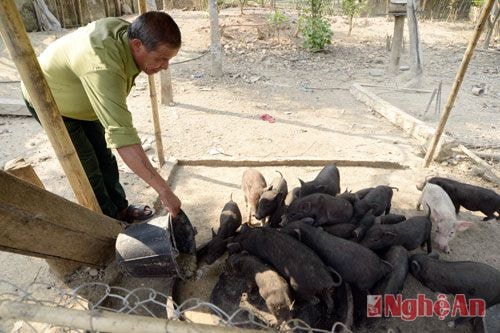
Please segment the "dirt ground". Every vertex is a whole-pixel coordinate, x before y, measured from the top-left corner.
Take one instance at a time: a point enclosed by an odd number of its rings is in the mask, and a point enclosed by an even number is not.
[[[383,98],[433,127],[439,121],[432,105],[428,114],[423,114],[431,96],[429,92],[396,91],[408,81],[408,70],[391,77],[386,72],[390,55],[386,48],[386,35],[392,35],[393,22],[383,17],[356,19],[352,37],[347,36],[347,19],[339,16],[330,18],[335,37],[324,52],[310,53],[300,47],[301,39],[294,37],[294,23],[278,37],[269,34],[264,24],[269,11],[258,8],[246,10],[242,17],[237,8],[221,10],[220,23],[226,26],[222,39],[224,51],[224,77],[218,80],[210,75],[210,54],[188,62],[207,51],[210,43],[208,13],[175,10],[170,12],[180,25],[183,36],[183,48],[171,67],[175,106],[161,106],[160,114],[165,155],[180,160],[216,159],[233,161],[312,160],[361,161],[358,166],[339,164],[342,188],[355,189],[382,184],[399,187],[394,197],[394,211],[416,216],[415,206],[419,193],[414,186],[430,174],[446,176],[499,191],[498,185],[484,180],[478,167],[463,155],[457,154],[426,169],[422,168],[422,143],[416,141],[377,113],[355,99],[348,90],[354,82],[362,83]],[[499,51],[475,52],[446,128],[447,133],[471,149],[498,154],[500,148]],[[219,212],[232,194],[245,216],[246,210],[239,186],[244,168],[225,167],[222,162],[220,167],[184,166],[174,175],[172,187],[183,202],[183,208],[198,229],[197,243],[202,244],[210,238],[210,227],[217,228]],[[3,106],[0,118],[0,165],[20,155],[31,162],[48,190],[73,201],[74,197],[43,131],[32,118],[4,115],[27,112],[21,107]],[[420,23],[423,44],[424,82],[420,89],[432,92],[442,80],[443,88],[441,106],[445,103],[473,28],[470,22],[426,22]],[[494,221],[482,222],[481,214],[462,211],[459,218],[477,223],[451,242],[452,253],[441,257],[448,260],[475,260],[500,268],[499,223]],[[43,260],[0,252],[0,278],[25,289],[35,282],[57,282]],[[148,154],[156,161],[154,141],[146,76],[141,73],[129,98],[129,106]],[[398,329],[405,332],[451,332],[446,323],[434,317],[408,322],[392,319],[376,324],[377,330]],[[153,203],[156,194],[119,161],[124,186],[131,202]],[[20,79],[3,46],[0,50],[0,97],[20,98],[19,83],[2,82]],[[291,188],[298,185],[298,179],[311,180],[322,167],[290,166],[258,168],[270,182],[277,169],[283,173]],[[207,298],[215,280],[202,277],[217,276],[205,265],[201,279],[182,286],[181,296]],[[403,297],[414,297],[419,291],[435,299],[434,294],[409,276]],[[58,36],[51,33],[31,33],[30,37],[38,53]],[[485,94],[474,96],[470,90],[477,85],[485,86]],[[259,119],[264,113],[273,116],[276,121],[272,123]],[[382,162],[392,162],[400,168],[384,168]],[[408,65],[408,55],[405,51],[401,65]],[[0,330],[10,331],[13,327],[0,325]],[[490,165],[498,171],[498,163],[489,160]],[[292,22],[297,18],[290,11]]]

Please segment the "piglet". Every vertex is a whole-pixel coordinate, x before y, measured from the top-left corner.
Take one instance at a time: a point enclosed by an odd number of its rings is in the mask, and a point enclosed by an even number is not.
[[[313,193],[324,193],[329,194],[334,196],[340,193],[340,178],[339,171],[336,165],[332,163],[325,166],[319,173],[314,180],[309,182],[305,182],[299,179],[301,185],[299,197],[303,197]]]
[[[301,197],[290,206],[286,214],[286,221],[289,222],[306,218],[313,218],[315,226],[324,225],[329,225],[341,223],[348,223],[352,220],[353,209],[351,204],[345,199],[332,196],[328,194],[315,193],[304,197]]]
[[[253,255],[240,253],[234,253],[228,259],[228,264],[234,271],[250,280],[254,280],[259,290],[259,293],[266,303],[268,309],[276,318],[280,322],[290,319],[290,314],[293,302],[288,284],[284,278],[279,275],[276,271]]]
[[[487,307],[500,303],[500,271],[484,263],[469,261],[459,261],[451,262],[438,259],[434,254],[429,255],[421,254],[415,254],[409,258],[410,270],[413,276],[432,291],[453,294],[464,294],[467,299],[472,298],[479,298],[484,300]]]
[[[288,224],[284,229],[287,232],[295,232],[300,241],[313,250],[323,261],[327,265],[333,268],[341,276],[343,281],[350,283],[364,290],[368,290],[379,280],[391,271],[391,265],[380,259],[373,251],[354,242],[334,236],[322,230],[300,221],[295,221]]]
[[[255,214],[255,219],[262,220],[268,217],[267,225],[274,227],[278,227],[281,221],[282,214],[285,214],[285,208],[284,201],[288,192],[287,183],[280,172],[280,177],[275,177],[269,187],[265,188],[264,192],[261,194],[257,210]]]
[[[249,168],[244,171],[242,178],[242,183],[241,187],[243,192],[244,192],[245,202],[248,209],[248,216],[247,223],[251,225],[251,220],[252,216],[257,212],[260,197],[267,185],[265,179],[259,171],[253,168]]]
[[[391,202],[393,194],[393,188],[388,186],[380,185],[367,192],[361,200],[357,201],[354,207],[354,219],[360,220],[370,209],[373,211],[373,215],[378,216],[389,213],[391,208]]]
[[[227,245],[227,239],[235,235],[237,230],[240,226],[242,221],[241,213],[237,204],[231,198],[229,202],[226,203],[220,215],[219,227],[216,234],[212,228],[212,240],[207,244],[205,253],[203,251],[203,260],[208,264],[212,264],[225,253]]]
[[[431,241],[431,236],[432,224],[430,218],[430,208],[428,216],[417,216],[396,224],[375,224],[367,231],[365,237],[361,240],[360,244],[373,250],[379,250],[388,248],[394,245],[400,245],[411,251],[415,249],[421,245],[426,244],[428,253],[432,252]]]
[[[228,244],[229,253],[234,253],[241,251],[246,251],[251,254],[272,265],[280,275],[286,278],[298,297],[306,301],[316,303],[322,298],[331,313],[333,309],[333,302],[331,296],[333,288],[339,286],[342,281],[341,277],[331,269],[327,268],[320,258],[308,247],[292,237],[284,233],[272,228],[254,228],[246,227]]]
[[[417,204],[417,208],[418,210],[423,203],[429,206],[431,211],[431,220],[434,225],[437,225],[437,230],[435,240],[440,250],[448,253],[450,252],[449,241],[455,237],[455,231],[463,231],[469,228],[472,224],[471,222],[457,221],[454,205],[446,192],[439,186],[428,182],[424,187],[421,195]]]
[[[387,250],[382,256],[383,259],[390,263],[392,267],[392,271],[388,274],[375,285],[372,290],[372,294],[380,295],[389,294],[394,295],[402,292],[406,278],[409,272],[408,251],[403,247],[399,245],[394,245]]]
[[[334,236],[339,237],[345,239],[349,239],[353,237],[353,232],[357,227],[357,225],[350,223],[341,223],[339,224],[330,225],[326,226],[322,226],[323,230],[333,235]]]
[[[500,195],[492,190],[478,186],[459,182],[448,178],[435,177],[428,179],[428,182],[440,186],[449,196],[455,208],[457,215],[461,206],[471,211],[481,211],[486,217],[482,220],[486,221],[495,218],[498,220],[500,219]],[[498,216],[494,216],[496,211]]]

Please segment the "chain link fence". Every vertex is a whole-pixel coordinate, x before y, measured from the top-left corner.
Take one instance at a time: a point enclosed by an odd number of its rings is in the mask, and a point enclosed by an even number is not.
[[[0,332],[34,332],[38,333],[71,332],[95,332],[99,331],[114,332],[136,331],[149,332],[164,332],[172,330],[179,332],[198,325],[193,322],[187,314],[192,312],[208,314],[212,319],[214,326],[204,326],[203,330],[231,332],[231,328],[251,328],[255,330],[278,330],[282,331],[331,332],[339,331],[352,332],[342,323],[336,322],[329,331],[309,327],[306,323],[296,319],[283,323],[278,327],[273,327],[260,319],[250,309],[240,308],[233,313],[227,313],[215,305],[199,299],[189,299],[181,304],[175,304],[171,297],[148,287],[138,288],[131,290],[98,282],[90,282],[73,289],[46,283],[33,283],[25,287],[21,287],[0,278]],[[85,295],[95,301],[89,301],[81,295]]]

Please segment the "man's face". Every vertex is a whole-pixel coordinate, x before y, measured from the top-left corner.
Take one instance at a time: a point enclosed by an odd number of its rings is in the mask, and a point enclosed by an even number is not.
[[[140,70],[144,72],[149,75],[157,73],[160,71],[168,68],[169,62],[172,58],[176,56],[180,48],[174,49],[170,48],[165,45],[161,45],[157,46],[154,50],[148,52],[140,40],[135,39],[131,41],[133,54],[136,63]]]

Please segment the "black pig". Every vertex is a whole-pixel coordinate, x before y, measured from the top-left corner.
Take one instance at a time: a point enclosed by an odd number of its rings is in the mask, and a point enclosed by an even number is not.
[[[346,223],[351,222],[353,211],[353,207],[347,200],[326,194],[315,193],[310,195],[300,198],[293,203],[288,209],[286,216],[286,221],[293,221],[302,219],[307,217],[314,219],[316,225]]]
[[[438,177],[433,177],[428,180],[428,182],[440,186],[447,193],[454,205],[457,215],[461,206],[471,211],[480,211],[487,216],[482,220],[486,221],[495,218],[498,220],[500,219],[500,196],[492,190],[477,186],[459,182],[451,179]],[[495,211],[499,215],[495,217]]]
[[[269,228],[246,228],[241,231],[239,235],[235,236],[232,243],[228,244],[228,248],[232,254],[238,251],[246,251],[271,264],[281,276],[285,277],[298,296],[306,301],[317,302],[319,297],[323,300],[331,313],[333,307],[333,302],[331,296],[332,289],[340,285],[342,281],[338,273],[328,269],[318,256],[311,249],[292,237],[275,229]],[[336,281],[333,279],[330,271],[335,274]]]
[[[434,292],[441,292],[451,294],[464,294],[466,298],[479,298],[484,300],[487,308],[496,304],[500,303],[500,271],[486,264],[472,261],[459,261],[453,262],[441,260],[425,254],[415,254],[409,258],[411,274],[423,284]]]
[[[372,290],[372,294],[381,295],[388,294],[392,294],[394,295],[402,292],[406,278],[409,272],[408,251],[403,247],[398,245],[394,245],[381,257],[392,265],[392,271],[377,283]]]
[[[432,250],[431,245],[431,235],[432,223],[430,219],[430,208],[428,216],[417,216],[396,224],[391,225],[387,224],[377,224],[372,226],[367,232],[365,236],[361,241],[360,244],[374,250],[378,250],[388,248],[394,245],[400,245],[404,247],[408,250],[414,250],[420,245],[427,244],[427,250],[429,254]]]
[[[301,185],[299,197],[303,197],[313,193],[324,193],[329,194],[334,196],[340,193],[340,178],[339,171],[335,164],[332,163],[325,166],[319,173],[314,180],[309,182],[305,182],[299,179]]]
[[[295,221],[288,224],[284,229],[288,231],[296,232],[301,241],[316,252],[325,263],[337,271],[345,282],[352,284],[364,290],[369,290],[374,284],[388,273],[391,269],[390,265],[386,262],[380,259],[373,251],[354,242],[334,236],[322,230],[300,221]]]
[[[207,244],[203,259],[208,264],[212,264],[225,253],[227,246],[227,239],[235,235],[236,231],[240,226],[242,222],[242,216],[237,204],[231,200],[225,204],[220,216],[219,228],[216,234],[212,228],[212,240]]]
[[[373,210],[373,215],[378,216],[389,213],[391,208],[391,202],[393,194],[393,188],[388,186],[381,185],[374,188],[367,193],[361,200],[357,201],[354,207],[354,216],[358,221],[371,209]]]

